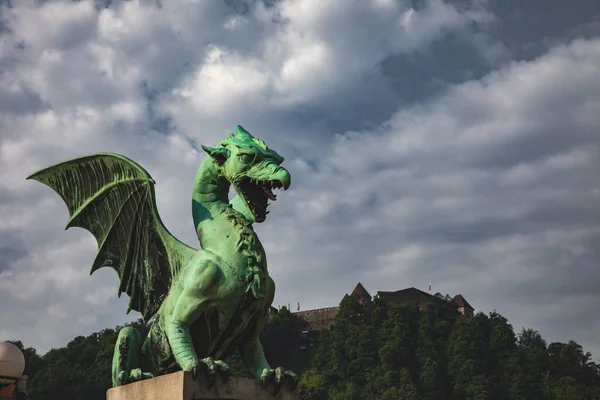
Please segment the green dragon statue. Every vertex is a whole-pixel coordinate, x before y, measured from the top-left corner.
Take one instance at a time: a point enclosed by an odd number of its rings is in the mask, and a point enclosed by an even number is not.
[[[90,273],[104,267],[112,267],[120,277],[119,297],[123,291],[130,297],[128,312],[132,309],[140,312],[146,322],[152,320],[147,338],[143,342],[139,331],[129,326],[120,331],[114,353],[111,382],[116,386],[180,370],[191,371],[194,378],[203,370],[213,383],[217,375],[228,378],[229,368],[223,360],[237,348],[250,374],[265,385],[272,380],[277,390],[285,383],[296,386],[299,377],[281,367],[273,369],[267,362],[259,338],[274,297],[275,285],[268,273],[265,251],[251,225],[265,221],[270,200],[275,200],[274,188],[289,189],[290,173],[281,166],[283,158],[238,125],[236,134],[231,134],[214,148],[201,146],[207,154],[200,166],[194,183],[192,206],[194,224],[202,249],[193,249],[178,240],[163,226],[156,207],[154,181],[146,170],[128,158],[116,154],[102,153],[79,158],[48,167],[27,177],[45,184],[58,193],[67,205],[70,216],[66,227],[78,226],[91,232],[97,240],[99,249]],[[228,194],[231,185],[238,194],[229,203]]]

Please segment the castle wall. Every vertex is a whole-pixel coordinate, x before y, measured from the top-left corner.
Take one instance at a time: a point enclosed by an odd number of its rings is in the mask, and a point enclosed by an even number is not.
[[[336,316],[339,311],[339,307],[331,307],[327,308],[303,311],[293,313],[306,324],[302,330],[313,331],[319,331],[328,329],[332,325],[334,320]]]

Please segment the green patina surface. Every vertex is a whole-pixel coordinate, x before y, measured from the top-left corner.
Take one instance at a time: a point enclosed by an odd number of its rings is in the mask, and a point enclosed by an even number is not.
[[[276,200],[272,189],[290,187],[290,173],[281,166],[283,158],[238,125],[236,132],[213,148],[201,146],[208,155],[202,162],[195,179],[192,198],[193,220],[202,249],[194,249],[177,240],[165,227],[161,221],[156,207],[154,181],[146,170],[128,158],[116,154],[102,153],[70,160],[41,170],[28,177],[45,184],[58,193],[67,205],[70,217],[66,227],[78,226],[91,232],[97,240],[99,250],[90,272],[103,267],[112,267],[120,277],[119,296],[124,292],[130,297],[128,312],[132,309],[140,312],[145,320],[153,319],[148,338],[142,339],[138,331],[128,326],[120,332],[113,359],[113,386],[180,370],[207,373],[211,378],[228,376],[229,368],[223,361],[232,351],[238,350],[249,371],[264,384],[272,380],[277,388],[286,382],[295,386],[298,378],[295,374],[280,367],[273,370],[265,358],[259,335],[265,323],[275,293],[275,284],[269,276],[265,251],[251,224],[265,222],[269,200]],[[230,202],[227,196],[232,185],[238,194]]]

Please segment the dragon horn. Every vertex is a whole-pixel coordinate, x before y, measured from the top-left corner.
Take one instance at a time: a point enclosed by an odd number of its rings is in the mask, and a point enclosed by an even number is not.
[[[236,130],[237,135],[249,137],[247,138],[253,138],[253,136],[240,125],[237,125]]]

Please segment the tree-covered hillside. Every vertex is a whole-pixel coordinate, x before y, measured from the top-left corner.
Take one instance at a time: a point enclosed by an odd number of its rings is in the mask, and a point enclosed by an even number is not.
[[[430,305],[421,310],[415,305],[387,305],[380,299],[376,299],[370,308],[363,308],[355,297],[348,297],[343,300],[334,326],[321,337],[309,367],[303,374],[299,390],[304,400],[396,400],[400,399],[439,400],[447,399],[492,400],[567,400],[600,399],[600,367],[591,361],[591,355],[575,342],[547,344],[538,332],[526,329],[516,335],[507,320],[495,311],[487,315],[480,313],[469,319],[461,316],[447,296],[434,304]]]
[[[300,334],[301,322],[285,308],[271,316],[262,336],[267,358],[273,366],[281,365],[302,374],[298,390],[303,400],[398,400],[403,399],[434,400],[509,400],[587,400],[600,399],[600,367],[591,361],[591,355],[575,342],[547,344],[538,332],[525,329],[516,335],[507,320],[495,311],[487,315],[480,313],[469,319],[460,316],[447,297],[420,310],[416,305],[387,305],[377,298],[369,308],[362,307],[356,297],[347,297],[342,302],[334,327],[322,333],[316,345],[305,350]],[[52,350],[41,356],[32,348],[24,348],[29,376],[29,400],[45,400],[62,398],[86,400],[104,400],[106,391],[110,386],[110,369],[114,344],[118,333],[118,327],[73,340],[65,347]],[[228,360],[235,374],[246,375],[241,361],[237,355]],[[133,324],[145,334],[147,327],[139,321]]]

